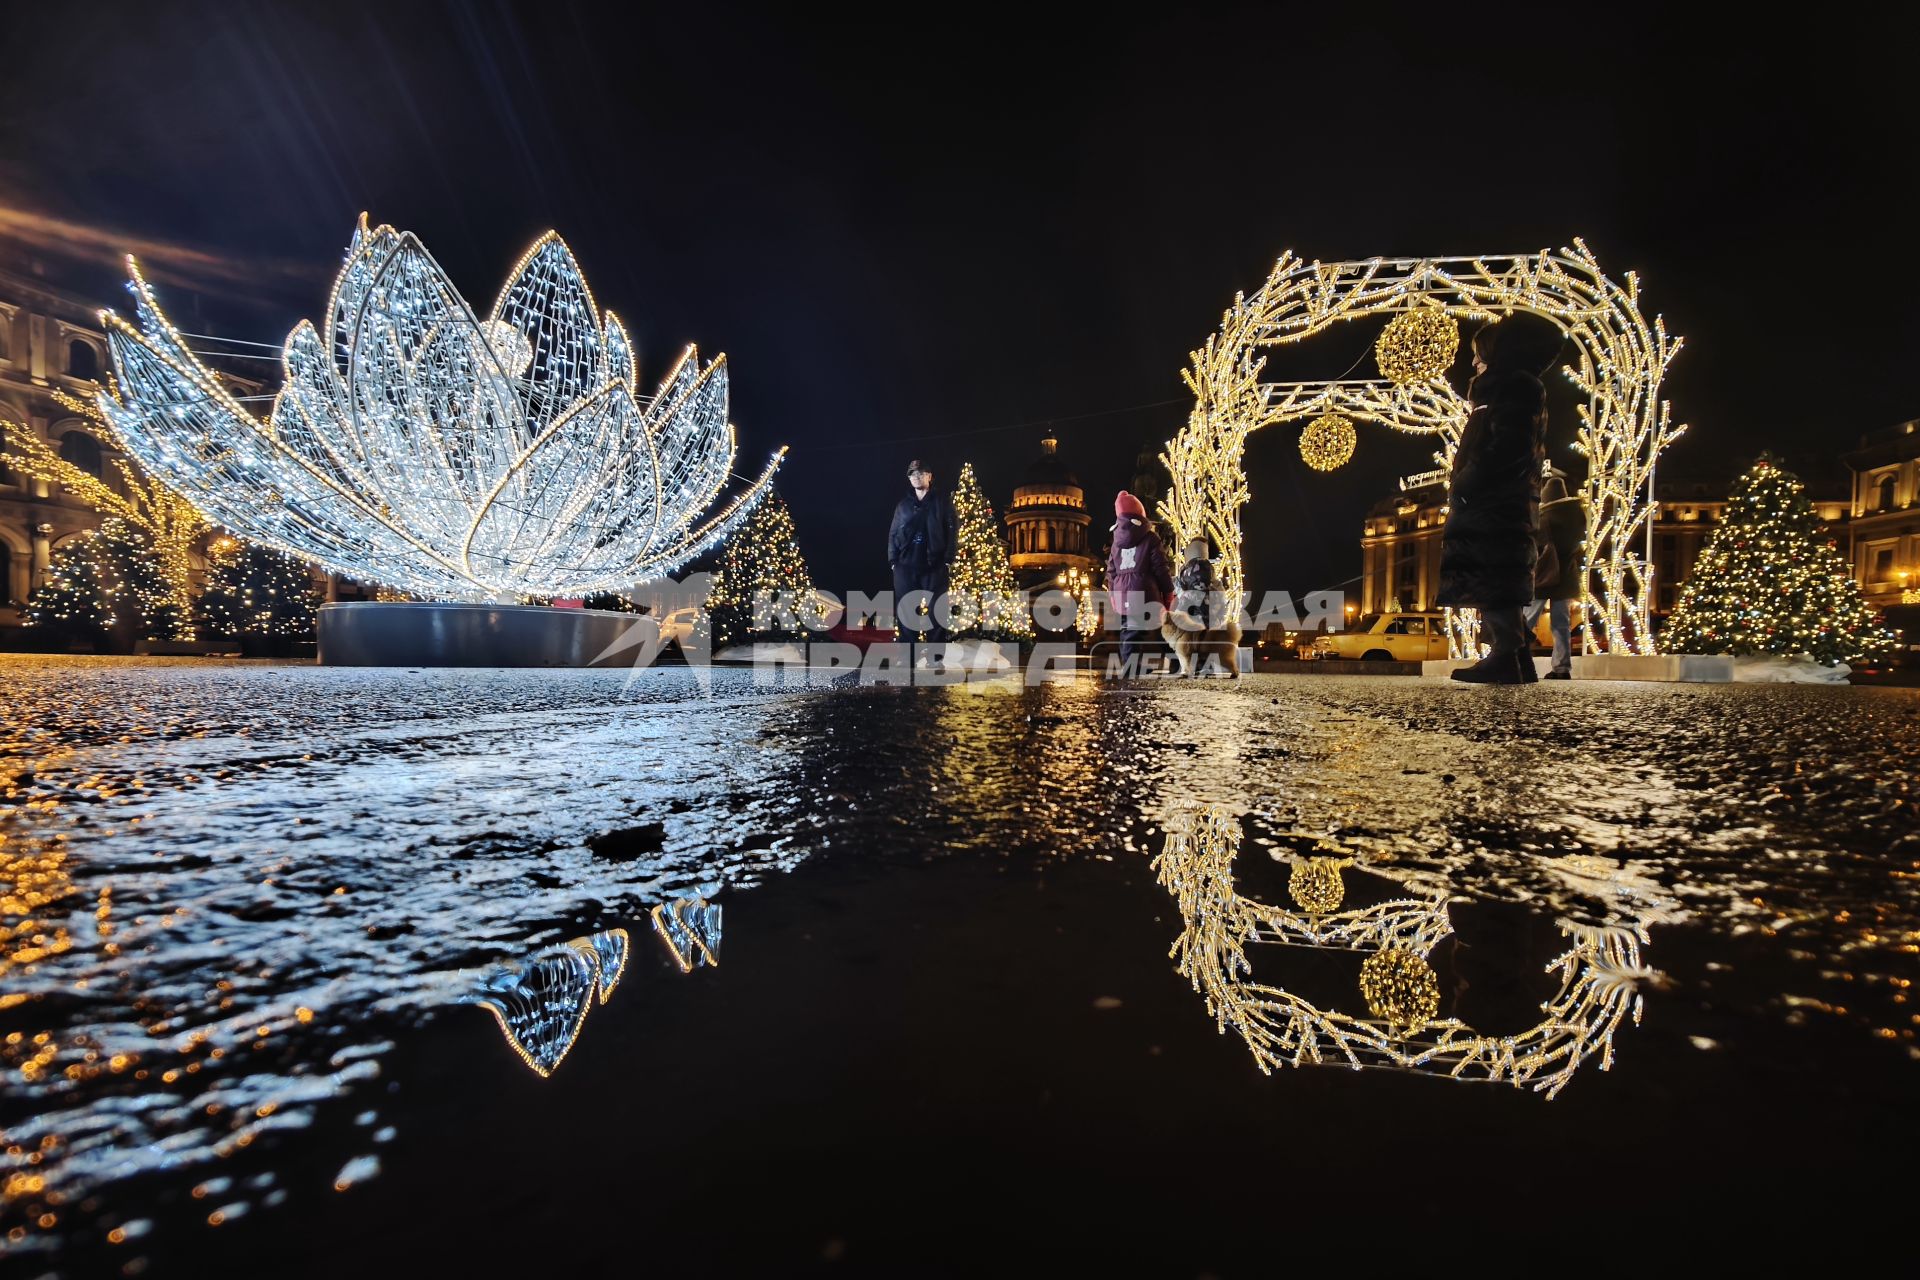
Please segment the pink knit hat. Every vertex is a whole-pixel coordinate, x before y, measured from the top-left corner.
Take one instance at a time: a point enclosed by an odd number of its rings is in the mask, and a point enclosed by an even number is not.
[[[1115,501],[1115,514],[1119,517],[1132,516],[1142,518],[1147,514],[1141,501],[1129,492],[1122,490],[1117,495]]]

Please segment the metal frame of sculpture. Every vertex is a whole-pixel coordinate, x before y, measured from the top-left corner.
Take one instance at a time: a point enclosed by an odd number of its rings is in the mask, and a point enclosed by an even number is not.
[[[1650,544],[1655,464],[1660,453],[1684,431],[1658,393],[1666,369],[1682,342],[1666,332],[1661,318],[1641,315],[1638,278],[1630,271],[1619,284],[1605,275],[1584,243],[1576,240],[1573,248],[1527,255],[1308,262],[1286,252],[1258,291],[1236,296],[1219,329],[1192,357],[1183,378],[1196,399],[1187,424],[1161,455],[1173,482],[1160,510],[1183,541],[1205,535],[1218,549],[1227,590],[1244,591],[1239,513],[1249,498],[1243,462],[1247,435],[1265,425],[1335,414],[1440,438],[1435,460],[1449,472],[1468,406],[1441,375],[1396,383],[1391,378],[1278,383],[1262,379],[1269,348],[1305,341],[1342,322],[1433,308],[1457,318],[1484,319],[1526,310],[1552,320],[1568,334],[1576,356],[1563,372],[1584,395],[1575,445],[1589,460],[1584,492],[1590,509],[1584,606],[1614,652],[1653,653],[1648,611],[1654,588]],[[1472,614],[1455,610],[1449,647],[1456,657],[1471,649]]]
[[[1584,1063],[1598,1054],[1601,1071],[1612,1067],[1614,1035],[1629,1015],[1637,1026],[1643,1010],[1639,984],[1653,975],[1642,963],[1640,946],[1648,941],[1646,918],[1597,925],[1558,920],[1570,947],[1545,968],[1560,971],[1561,989],[1541,1005],[1541,1022],[1513,1036],[1484,1036],[1456,1018],[1438,1018],[1428,955],[1453,930],[1446,893],[1399,899],[1339,912],[1341,859],[1313,857],[1296,864],[1290,886],[1316,909],[1289,910],[1241,896],[1234,887],[1232,866],[1240,838],[1239,820],[1223,806],[1214,807],[1175,815],[1153,869],[1177,902],[1185,926],[1168,953],[1205,1001],[1222,1034],[1230,1027],[1243,1037],[1263,1074],[1278,1066],[1324,1065],[1393,1068],[1471,1080],[1504,1081],[1555,1097]],[[1283,987],[1254,981],[1247,948],[1257,942],[1367,952],[1361,979],[1371,1018],[1324,1010]],[[1631,895],[1621,893],[1615,903],[1635,917]]]
[[[598,308],[566,243],[549,231],[523,255],[485,319],[472,310],[414,234],[369,225],[362,215],[333,290],[322,329],[304,321],[291,332],[281,357],[285,381],[264,420],[246,409],[162,313],[136,264],[130,263],[135,322],[103,315],[118,377],[99,405],[131,455],[217,522],[250,539],[356,578],[435,600],[499,600],[615,591],[672,572],[725,537],[767,490],[784,448],[743,492],[702,524],[727,483],[736,456],[724,355],[705,363],[687,346],[652,397],[639,395],[635,347],[619,317]]]

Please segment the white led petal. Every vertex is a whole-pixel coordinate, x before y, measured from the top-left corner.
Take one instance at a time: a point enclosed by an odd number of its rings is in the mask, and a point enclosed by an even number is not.
[[[637,395],[637,380],[638,358],[630,337],[621,321],[611,310],[605,312],[605,339],[606,376],[608,380],[621,382],[627,387],[629,394]]]
[[[570,252],[556,235],[543,236],[523,257],[487,318],[478,318],[415,236],[361,219],[334,287],[322,330],[304,322],[289,335],[284,354],[285,380],[264,423],[231,398],[167,321],[137,270],[132,274],[136,324],[111,316],[108,336],[119,374],[118,396],[102,395],[102,407],[138,461],[235,532],[362,578],[434,599],[577,594],[616,589],[674,570],[733,530],[766,490],[785,450],[729,505],[700,522],[724,488],[734,457],[724,356],[704,366],[690,346],[650,402],[636,400],[634,350],[623,324],[598,310]]]

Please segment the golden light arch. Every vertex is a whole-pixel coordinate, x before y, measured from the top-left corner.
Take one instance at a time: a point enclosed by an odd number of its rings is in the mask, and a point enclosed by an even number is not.
[[[1486,1034],[1441,1010],[1429,956],[1455,929],[1450,913],[1455,894],[1389,865],[1368,865],[1367,873],[1406,884],[1404,895],[1344,911],[1341,872],[1354,859],[1318,857],[1295,861],[1289,885],[1293,908],[1256,900],[1240,892],[1233,868],[1242,833],[1239,817],[1224,805],[1178,807],[1167,820],[1165,844],[1151,865],[1180,912],[1182,927],[1169,952],[1178,973],[1189,980],[1222,1034],[1231,1029],[1243,1038],[1260,1070],[1319,1065],[1387,1069],[1467,1081],[1501,1082],[1555,1097],[1587,1063],[1609,1071],[1619,1032],[1642,1021],[1644,986],[1662,981],[1642,960],[1651,925],[1680,918],[1670,899],[1603,858],[1576,855],[1554,860],[1567,878],[1609,904],[1600,923],[1555,917],[1566,947],[1542,972],[1558,973],[1560,987],[1539,1004],[1540,1020],[1513,1034]],[[1261,945],[1361,953],[1360,990],[1370,1010],[1365,1017],[1322,1008],[1295,991],[1256,977],[1250,951]]]
[[[1184,541],[1205,535],[1218,549],[1226,589],[1245,590],[1239,513],[1250,497],[1244,467],[1245,440],[1260,427],[1332,413],[1436,438],[1435,462],[1449,472],[1468,406],[1443,377],[1397,384],[1385,378],[1286,382],[1263,379],[1268,349],[1303,342],[1343,322],[1434,307],[1457,319],[1484,320],[1525,310],[1554,321],[1568,335],[1572,355],[1562,372],[1582,394],[1575,444],[1589,462],[1583,491],[1590,509],[1585,607],[1613,652],[1654,653],[1648,610],[1654,594],[1650,541],[1655,468],[1659,454],[1685,431],[1659,393],[1668,363],[1682,346],[1657,316],[1642,315],[1638,278],[1630,272],[1617,282],[1605,274],[1582,240],[1570,248],[1537,254],[1308,262],[1287,251],[1255,293],[1236,295],[1218,331],[1192,357],[1183,377],[1196,399],[1187,424],[1161,454],[1173,480],[1160,512]],[[1472,616],[1458,611],[1450,628],[1456,655],[1470,647]]]

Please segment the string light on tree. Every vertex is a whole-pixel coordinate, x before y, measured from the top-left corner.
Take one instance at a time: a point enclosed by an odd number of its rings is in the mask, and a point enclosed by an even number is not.
[[[207,586],[199,604],[208,634],[225,637],[253,636],[287,638],[313,635],[320,599],[306,562],[270,548],[252,545],[230,536],[221,536],[209,546]]]
[[[980,487],[970,462],[962,465],[952,498],[956,520],[958,544],[950,581],[951,630],[955,638],[1026,639],[1034,635],[1032,616],[1014,579],[1005,543],[1000,537],[991,504]]]
[[[1356,445],[1356,434],[1352,420],[1340,414],[1327,414],[1313,420],[1302,432],[1299,442],[1300,455],[1310,467],[1324,472],[1336,469],[1351,459]]]
[[[1395,316],[1386,326],[1375,344],[1376,364],[1384,376],[1397,386],[1444,377],[1452,365],[1459,347],[1459,327],[1453,317],[1437,307],[1422,307]]]
[[[826,618],[797,540],[797,531],[788,508],[777,492],[770,492],[725,546],[720,568],[711,581],[707,606],[715,651],[742,643],[802,639]]]
[[[134,640],[167,641],[193,639],[191,613],[181,608],[173,584],[166,575],[163,561],[147,532],[121,516],[113,516],[63,546],[55,555],[44,583],[28,598],[26,625],[52,635],[93,641],[98,646],[114,641],[119,648]]]
[[[1875,613],[1863,600],[1846,562],[1806,497],[1800,480],[1763,454],[1732,488],[1722,521],[1699,553],[1663,635],[1663,643],[1670,652],[1744,655],[1809,656],[1826,667],[1881,654],[1892,648],[1895,637],[1877,625]]]
[[[735,455],[725,356],[704,364],[688,346],[651,397],[640,396],[636,350],[621,320],[598,307],[567,245],[548,232],[523,255],[484,320],[467,304],[414,234],[369,225],[362,216],[320,328],[302,321],[284,344],[286,380],[265,420],[256,418],[227,391],[166,318],[137,267],[130,268],[135,322],[104,316],[120,385],[99,403],[134,457],[217,521],[250,540],[424,599],[502,599],[590,595],[672,572],[728,536],[767,488],[785,450],[735,499],[703,522],[727,483]]]
[[[208,530],[208,522],[192,504],[119,456],[111,461],[119,482],[113,485],[61,457],[55,446],[24,426],[0,419],[6,447],[0,450],[0,464],[22,477],[59,486],[103,516],[120,521],[138,536],[119,531],[89,555],[106,555],[112,568],[110,579],[145,582],[154,573],[164,585],[164,599],[137,625],[153,639],[193,639],[189,548]],[[86,420],[89,429],[126,449],[112,424],[92,405],[56,390],[55,397],[62,407]],[[145,556],[153,561],[151,571],[123,562],[126,556]],[[48,617],[79,607],[65,603]]]

